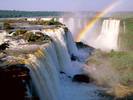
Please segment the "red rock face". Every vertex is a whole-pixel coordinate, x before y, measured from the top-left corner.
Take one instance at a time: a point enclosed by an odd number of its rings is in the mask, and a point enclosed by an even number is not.
[[[23,64],[19,64],[17,65],[13,65],[9,66],[6,70],[7,70],[7,72],[11,74],[12,78],[18,78],[22,80],[26,80],[30,79],[29,70],[28,68],[24,67],[24,65]]]
[[[17,67],[16,65],[12,65],[5,69],[0,68],[0,98],[3,100],[24,100],[25,96],[26,96],[26,92],[25,83],[24,84],[23,80],[28,80],[29,78],[29,72],[28,68],[24,67]]]

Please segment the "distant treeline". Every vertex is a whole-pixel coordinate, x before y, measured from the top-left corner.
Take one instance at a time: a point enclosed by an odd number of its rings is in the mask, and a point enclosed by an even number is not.
[[[63,12],[49,11],[23,11],[9,10],[0,10],[0,18],[9,18],[22,17],[37,17],[41,16],[39,17],[46,16],[60,16],[66,14],[72,14],[69,12]]]
[[[87,11],[75,12],[70,12],[56,11],[23,11],[9,10],[0,10],[0,18],[8,18],[23,17],[38,17],[53,16],[65,16],[63,15],[71,16],[75,15],[82,16],[88,16],[92,17],[96,15],[96,14],[100,12],[91,11]],[[122,18],[133,18],[133,12],[114,12],[110,13],[103,17],[107,17]]]
[[[8,18],[23,17],[43,17],[48,16],[46,17],[51,16],[58,16],[56,17],[61,16],[69,16],[69,17],[74,15],[78,15],[87,16],[85,15],[89,16],[87,15],[92,16],[94,15],[99,12],[89,12],[85,11],[77,12],[72,12],[64,11],[66,12],[60,11],[23,11],[9,10],[0,10],[0,18]]]

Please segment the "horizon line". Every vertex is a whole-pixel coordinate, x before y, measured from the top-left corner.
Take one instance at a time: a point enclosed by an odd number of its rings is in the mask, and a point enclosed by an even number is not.
[[[103,11],[95,10],[89,10],[91,11],[87,10],[82,10],[78,11],[70,10],[23,10],[9,9],[0,9],[0,11],[18,11],[22,12],[20,11],[25,12],[77,12],[75,13],[82,12],[101,12]],[[122,10],[124,11],[121,10],[119,11],[111,11],[110,13],[124,12],[133,12],[133,10]]]

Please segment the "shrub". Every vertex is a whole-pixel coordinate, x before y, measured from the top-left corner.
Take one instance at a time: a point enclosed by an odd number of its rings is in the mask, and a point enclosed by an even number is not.
[[[29,24],[38,25],[36,24],[41,25],[64,25],[58,21],[55,21],[54,18],[49,21],[33,21],[29,22]]]
[[[18,30],[12,35],[15,36],[23,35],[28,31],[24,30]]]
[[[94,64],[96,67],[98,69],[102,63],[102,67],[103,66],[107,65],[106,66],[105,68],[109,68],[110,70],[110,72],[105,71],[105,72],[110,73],[111,71],[111,70],[115,72],[115,73],[119,75],[119,82],[125,85],[132,86],[133,86],[133,73],[132,75],[133,71],[133,52],[116,51],[106,52],[102,51],[98,51],[98,50],[93,53],[93,54],[88,60],[87,64]],[[100,71],[102,71],[104,67],[102,68],[101,68],[102,70]],[[104,73],[103,71],[102,73]],[[115,77],[117,77],[116,75]]]
[[[9,22],[4,22],[3,27],[5,30],[8,30],[12,29],[12,28]]]
[[[43,33],[38,32],[35,34],[32,32],[26,32],[23,36],[24,40],[28,41],[29,42],[47,42],[51,41],[51,39],[48,35],[44,35]]]

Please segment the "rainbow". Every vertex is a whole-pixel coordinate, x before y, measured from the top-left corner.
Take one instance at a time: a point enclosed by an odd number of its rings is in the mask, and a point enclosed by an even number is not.
[[[86,34],[95,24],[98,20],[110,11],[115,7],[117,7],[115,6],[119,4],[119,0],[117,0],[111,4],[107,7],[101,12],[96,14],[91,20],[92,21],[89,21],[85,27],[80,31],[81,32],[76,35],[76,41],[78,42],[82,40],[80,39],[83,39]]]

